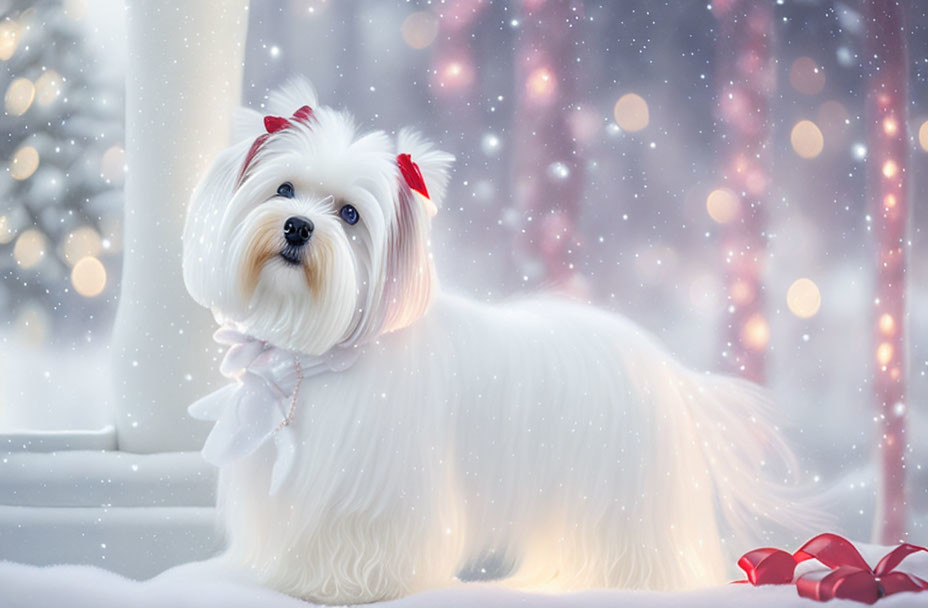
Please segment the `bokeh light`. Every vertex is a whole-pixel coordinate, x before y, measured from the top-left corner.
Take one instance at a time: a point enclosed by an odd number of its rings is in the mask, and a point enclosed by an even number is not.
[[[892,336],[895,332],[895,322],[892,316],[888,313],[884,313],[884,314],[880,316],[878,324],[881,333],[887,336]]]
[[[883,176],[889,179],[895,176],[898,172],[898,166],[894,161],[890,159],[885,162],[882,167],[882,172]]]
[[[800,278],[793,282],[788,289],[786,298],[788,307],[791,312],[798,317],[803,319],[810,318],[816,314],[819,310],[821,305],[821,295],[818,286],[811,280],[807,278]]]
[[[892,361],[894,354],[894,350],[893,345],[887,342],[883,342],[878,346],[876,356],[877,361],[880,365],[885,367]]]
[[[789,73],[789,81],[795,90],[806,95],[815,95],[821,92],[825,85],[826,78],[824,72],[813,59],[806,57],[799,57],[792,64]]]
[[[31,105],[35,96],[35,86],[30,79],[20,77],[12,81],[7,90],[5,96],[5,108],[7,113],[14,116],[19,116],[25,113]]]
[[[632,132],[640,131],[648,126],[650,118],[647,102],[640,96],[634,93],[627,93],[619,98],[614,107],[614,117],[617,123],[622,129]]]
[[[742,328],[741,335],[741,341],[747,347],[753,350],[761,350],[767,347],[770,336],[770,331],[768,323],[762,314],[758,313],[748,318]]]
[[[102,292],[106,285],[107,277],[105,268],[100,260],[95,257],[89,256],[80,259],[74,266],[71,273],[71,281],[76,292],[85,297],[94,297],[98,295]]]
[[[121,184],[124,180],[126,168],[125,153],[124,149],[119,145],[113,145],[106,150],[101,159],[101,176],[108,182],[116,184]]]
[[[824,146],[824,138],[822,132],[815,123],[809,120],[800,120],[793,128],[790,135],[790,139],[793,149],[800,157],[808,159],[815,158],[821,153]]]
[[[14,246],[13,253],[14,258],[18,265],[24,268],[31,268],[35,266],[44,258],[47,241],[46,237],[37,229],[30,228],[22,232],[17,239]]]
[[[541,101],[546,101],[552,98],[556,94],[557,88],[557,82],[551,70],[545,67],[540,67],[532,71],[529,75],[526,81],[526,88],[528,93],[533,99]]]
[[[53,70],[47,70],[35,81],[36,100],[39,105],[45,107],[49,106],[55,102],[61,94],[62,84],[62,79],[58,73]]]
[[[438,21],[435,15],[429,11],[419,11],[410,14],[404,20],[401,27],[402,36],[405,43],[413,49],[421,50],[432,44],[436,37],[438,32]]]
[[[918,133],[918,138],[920,146],[923,150],[928,151],[928,119],[921,124]]]
[[[718,188],[709,193],[706,200],[706,206],[709,216],[716,222],[722,224],[729,223],[737,217],[740,209],[740,203],[738,195],[726,188]]]
[[[10,59],[16,51],[21,33],[21,26],[15,21],[8,20],[0,23],[0,60],[6,61]]]
[[[36,149],[28,144],[19,148],[14,154],[10,164],[9,171],[12,178],[18,180],[24,180],[32,176],[38,167],[39,163],[39,155]]]
[[[7,216],[0,216],[0,244],[5,244],[10,242],[16,234]]]
[[[62,245],[62,256],[67,263],[73,265],[82,258],[90,256],[98,256],[102,248],[101,237],[93,227],[89,226],[82,226],[69,233]]]

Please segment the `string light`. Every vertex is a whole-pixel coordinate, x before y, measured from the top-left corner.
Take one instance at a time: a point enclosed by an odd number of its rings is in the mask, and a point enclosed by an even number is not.
[[[888,342],[883,342],[878,345],[876,356],[877,362],[884,368],[891,362],[894,354],[893,346]]]
[[[895,322],[892,316],[888,313],[885,313],[880,316],[878,323],[879,331],[884,335],[891,336],[895,333]]]
[[[883,176],[889,179],[893,178],[898,172],[898,166],[894,160],[890,159],[885,162],[882,167],[882,172]]]

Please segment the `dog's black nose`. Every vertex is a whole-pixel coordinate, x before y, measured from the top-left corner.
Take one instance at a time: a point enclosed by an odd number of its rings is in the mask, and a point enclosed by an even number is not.
[[[307,219],[299,217],[289,217],[284,224],[284,234],[287,243],[292,246],[303,246],[310,240],[314,227],[313,223]]]

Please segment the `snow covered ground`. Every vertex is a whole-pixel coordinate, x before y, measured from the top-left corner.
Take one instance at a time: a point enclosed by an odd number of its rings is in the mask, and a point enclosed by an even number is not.
[[[189,608],[210,607],[233,608],[305,608],[309,604],[270,590],[226,580],[196,578],[192,569],[182,566],[147,581],[134,581],[101,569],[85,566],[36,567],[0,561],[0,606],[7,608],[121,608],[125,606],[136,608]],[[546,608],[588,607],[685,608],[774,608],[809,607],[817,604],[798,596],[793,585],[758,587],[743,584],[729,585],[689,592],[667,593],[616,590],[588,591],[557,595],[521,592],[507,589],[491,583],[468,583],[449,588],[430,591],[382,604],[394,608],[462,608],[476,606],[481,608],[535,606]],[[921,594],[904,593],[884,598],[877,605],[883,608],[928,607],[928,592]],[[898,569],[928,578],[928,554],[915,554],[906,559]],[[885,548],[864,545],[860,551],[873,564],[886,552]],[[828,607],[863,606],[858,603],[837,600],[828,603]]]

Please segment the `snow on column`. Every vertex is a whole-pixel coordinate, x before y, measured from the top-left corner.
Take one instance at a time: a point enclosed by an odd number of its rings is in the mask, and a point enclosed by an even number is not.
[[[580,8],[569,2],[545,2],[541,0],[523,0],[521,4],[520,27],[515,60],[516,92],[514,174],[513,190],[516,209],[521,213],[522,223],[516,235],[515,254],[522,274],[535,284],[546,281],[579,293],[586,291],[570,260],[577,244],[576,223],[581,203],[583,174],[570,129],[569,112],[574,109],[577,95],[577,38],[580,28],[572,26]]]
[[[908,67],[902,9],[899,3],[882,0],[870,0],[867,4],[867,38],[870,73],[868,85],[867,109],[869,149],[867,174],[869,205],[878,256],[875,299],[874,386],[879,414],[880,441],[879,445],[880,479],[874,526],[874,541],[883,544],[893,544],[903,539],[906,529],[905,458],[907,447],[905,415],[906,385],[905,297],[907,256],[908,193],[907,174],[908,139],[906,114]]]
[[[731,368],[747,378],[757,382],[765,381],[765,362],[769,336],[769,324],[764,310],[763,264],[766,254],[766,205],[768,198],[770,146],[770,99],[777,85],[773,51],[773,4],[743,0],[718,0],[711,5],[720,23],[717,52],[719,99],[717,108],[725,137],[720,141],[722,186],[709,197],[729,197],[737,211],[721,228],[726,266],[729,310],[727,334],[725,340],[726,359]]]
[[[197,449],[207,430],[187,417],[186,406],[209,389],[218,377],[210,335],[215,325],[210,315],[189,298],[183,284],[181,265],[181,237],[187,202],[193,187],[214,154],[228,143],[232,109],[239,104],[247,19],[248,0],[209,2],[129,0],[127,6],[128,62],[126,88],[126,134],[128,171],[125,194],[125,253],[121,296],[112,340],[118,442],[121,450],[144,452]]]

